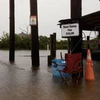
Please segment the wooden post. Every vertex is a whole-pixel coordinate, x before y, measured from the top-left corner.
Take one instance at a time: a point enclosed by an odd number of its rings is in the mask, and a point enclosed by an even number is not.
[[[14,10],[14,0],[10,0],[10,33],[9,31],[10,35],[10,41],[9,54],[9,60],[12,64],[14,62],[15,58],[15,36],[14,38],[15,30],[15,23]]]
[[[53,48],[53,34],[51,34],[50,37],[50,55],[52,59],[54,59]]]
[[[53,56],[55,59],[56,55],[56,33],[53,33]]]
[[[72,37],[71,40],[71,53],[75,53],[82,52],[82,30],[79,22],[79,36],[75,37]],[[82,0],[71,0],[71,17],[72,19],[76,18],[80,18],[81,16],[81,6],[82,8],[81,4]],[[71,76],[74,78],[76,78],[78,74],[75,74]],[[82,71],[80,79],[82,76],[83,78],[83,73]]]
[[[32,42],[32,46],[31,53],[32,63],[32,67],[36,66],[35,67],[37,66],[38,68],[39,64],[39,43],[38,30],[38,19],[37,6],[37,0],[30,0],[30,16],[34,18],[32,19],[37,22],[33,23],[33,25],[31,25],[31,36],[32,40],[31,38]]]
[[[72,51],[72,53],[82,52],[82,30],[79,22],[79,36],[76,37],[73,37],[71,38],[71,51]],[[81,17],[81,2],[82,0],[71,0],[71,17],[73,20],[74,18],[80,18]],[[78,45],[77,44],[78,44]],[[76,45],[77,45],[77,46]],[[76,47],[75,46],[76,46]]]
[[[89,45],[90,36],[87,36],[87,42],[88,40],[87,48],[90,49],[90,43]]]
[[[50,54],[52,59],[54,59],[56,56],[56,33],[54,33],[50,35]]]
[[[54,33],[50,35],[50,55],[48,55],[48,66],[51,66],[52,62],[52,61],[56,56],[56,33]]]
[[[68,38],[68,53],[71,53],[71,45],[70,47],[71,42],[71,38]]]
[[[48,66],[51,66],[52,64],[52,60],[51,55],[48,55],[47,60],[48,58]]]

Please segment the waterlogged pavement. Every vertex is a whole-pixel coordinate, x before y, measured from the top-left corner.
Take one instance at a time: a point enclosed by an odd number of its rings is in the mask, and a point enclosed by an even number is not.
[[[100,62],[93,61],[94,63],[95,81],[90,82],[86,82],[83,77],[82,81],[79,84],[75,85],[69,85],[62,83],[61,79],[52,76],[52,72],[51,67],[48,67],[47,64],[47,57],[45,56],[41,56],[40,59],[40,65],[38,70],[32,70],[30,62],[31,59],[30,58],[17,55],[15,64],[10,64],[7,60],[3,60],[0,57],[0,100],[100,100],[100,66],[99,68]],[[86,62],[84,60],[84,67]]]

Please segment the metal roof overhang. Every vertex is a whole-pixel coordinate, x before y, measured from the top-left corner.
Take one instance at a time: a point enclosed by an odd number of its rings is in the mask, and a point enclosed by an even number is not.
[[[63,24],[75,23],[79,23],[82,30],[90,30],[88,31],[94,30],[98,30],[98,27],[100,30],[100,11],[98,11],[93,13],[80,17],[81,18],[69,19],[60,20],[59,22],[60,24],[59,25],[61,26]]]

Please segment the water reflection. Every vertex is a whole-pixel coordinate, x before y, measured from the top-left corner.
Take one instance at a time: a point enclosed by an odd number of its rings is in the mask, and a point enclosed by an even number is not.
[[[93,91],[93,90],[95,87],[95,81],[87,81],[85,82],[86,90],[89,92]]]
[[[40,65],[38,68],[37,66],[33,68],[31,65],[31,59],[30,57],[18,56],[21,55],[30,55],[30,51],[17,51],[16,54],[16,59],[15,64],[10,64],[8,60],[8,51],[0,51],[0,99],[3,100],[12,100],[12,98],[15,100],[55,100],[99,100],[100,98],[100,69],[99,71],[100,67],[99,68],[100,62],[94,61],[93,60],[95,76],[95,80],[93,81],[86,81],[83,76],[83,78],[79,83],[74,85],[72,84],[67,84],[63,83],[60,77],[53,77],[51,67],[48,67],[47,64],[47,56],[49,52],[43,51],[40,52],[42,57],[40,57]],[[57,51],[57,54],[60,54],[61,51]],[[85,62],[84,60],[84,64],[85,66]],[[64,54],[66,51],[65,49]],[[84,68],[85,70],[85,67]]]
[[[40,70],[39,69],[39,66],[32,66],[32,68],[31,68],[33,72],[36,71]]]

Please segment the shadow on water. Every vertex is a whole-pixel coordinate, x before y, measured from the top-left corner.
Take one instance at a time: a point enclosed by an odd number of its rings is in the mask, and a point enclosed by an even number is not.
[[[31,67],[32,71],[32,72],[37,71],[40,69],[39,66],[33,66]]]
[[[86,89],[89,93],[90,92],[95,88],[95,81],[86,81],[85,83]]]

